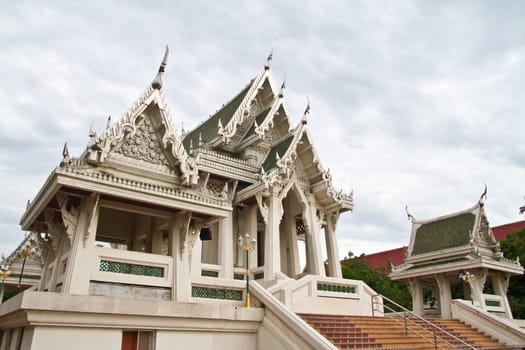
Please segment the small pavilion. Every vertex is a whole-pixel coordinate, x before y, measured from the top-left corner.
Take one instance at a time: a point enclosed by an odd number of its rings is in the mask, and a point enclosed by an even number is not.
[[[471,300],[474,305],[484,310],[512,320],[512,313],[506,295],[510,276],[523,274],[523,269],[519,263],[505,258],[491,229],[484,208],[485,192],[474,206],[465,210],[428,220],[416,220],[412,215],[407,214],[412,222],[412,230],[405,263],[393,267],[390,277],[394,280],[405,281],[408,285],[412,298],[414,312],[420,315],[439,315],[443,318],[451,318],[451,300],[457,298]]]

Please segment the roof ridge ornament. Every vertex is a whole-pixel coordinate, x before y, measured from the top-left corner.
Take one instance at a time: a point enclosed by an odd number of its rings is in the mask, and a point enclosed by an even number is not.
[[[168,45],[166,45],[164,56],[159,68],[157,75],[156,75],[151,84],[152,88],[155,89],[160,90],[162,87],[162,74],[164,73],[167,62],[169,51]]]
[[[413,215],[409,213],[408,209],[408,205],[406,205],[405,210],[409,221],[415,222],[414,221],[416,220],[414,216]]]
[[[487,200],[487,185],[488,184],[484,183],[484,192],[482,193],[478,202],[481,205],[483,205],[485,200]]]
[[[283,98],[284,94],[284,91],[286,87],[286,75],[285,75],[282,83],[280,87],[280,89],[278,93],[278,97],[281,98]]]
[[[310,109],[311,109],[310,105],[310,101],[308,97],[307,98],[307,105],[304,112],[301,122],[303,125],[307,124],[307,115],[310,114]]]
[[[269,70],[271,61],[272,61],[273,57],[273,48],[272,48],[269,55],[268,56],[265,64],[264,67],[265,70]]]
[[[69,152],[68,148],[68,144],[69,143],[65,142],[62,153],[63,157],[63,159],[60,163],[60,167],[62,167],[71,164],[71,161]]]

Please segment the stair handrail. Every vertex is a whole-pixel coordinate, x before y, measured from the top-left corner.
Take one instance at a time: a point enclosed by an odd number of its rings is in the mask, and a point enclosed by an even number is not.
[[[436,324],[431,322],[385,296],[380,294],[377,294],[372,297],[372,314],[373,316],[375,311],[381,311],[375,309],[376,297],[381,297],[381,300],[385,300],[394,305],[403,311],[402,313],[396,311],[392,308],[388,306],[383,302],[383,308],[387,308],[393,313],[397,315],[402,315],[405,326],[406,335],[409,330],[431,343],[434,343],[435,349],[444,348],[437,344],[437,339],[445,343],[453,348],[456,348],[477,350],[479,349]],[[433,337],[434,341],[433,342],[420,334],[415,330],[407,326],[407,322],[408,322],[428,333]],[[436,330],[462,344],[461,347],[453,344],[436,334]],[[413,321],[410,317],[417,319],[430,326],[432,330],[432,332]],[[383,310],[383,315],[399,323],[399,321],[389,314],[385,314]]]

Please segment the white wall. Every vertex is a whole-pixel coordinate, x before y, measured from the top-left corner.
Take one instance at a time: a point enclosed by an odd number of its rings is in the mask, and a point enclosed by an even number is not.
[[[221,350],[225,349],[232,350],[239,350],[256,349],[256,333],[237,333],[215,332],[177,331],[157,331],[156,342],[156,350],[163,350],[174,349],[178,346],[185,348],[209,350]]]
[[[122,336],[122,331],[119,329],[88,328],[66,327],[56,327],[36,326],[33,331],[33,338],[31,344],[31,350],[68,350],[72,349],[79,350],[117,350],[121,348]]]

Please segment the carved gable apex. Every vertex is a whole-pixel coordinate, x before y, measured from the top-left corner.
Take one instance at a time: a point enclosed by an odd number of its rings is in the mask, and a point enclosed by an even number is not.
[[[122,140],[121,144],[115,147],[109,158],[113,156],[118,158],[125,157],[129,157],[134,159],[168,167],[170,164],[163,148],[161,141],[158,136],[149,117],[146,115],[142,115],[145,117],[137,119],[137,124],[135,130]]]
[[[195,184],[198,171],[186,152],[173,126],[170,113],[163,92],[150,86],[146,90],[123,116],[114,125],[110,127],[98,138],[95,132],[90,132],[90,140],[86,151],[82,158],[93,164],[101,164],[107,158],[115,160],[131,159],[135,162],[145,162],[172,168],[183,175],[183,184]]]

